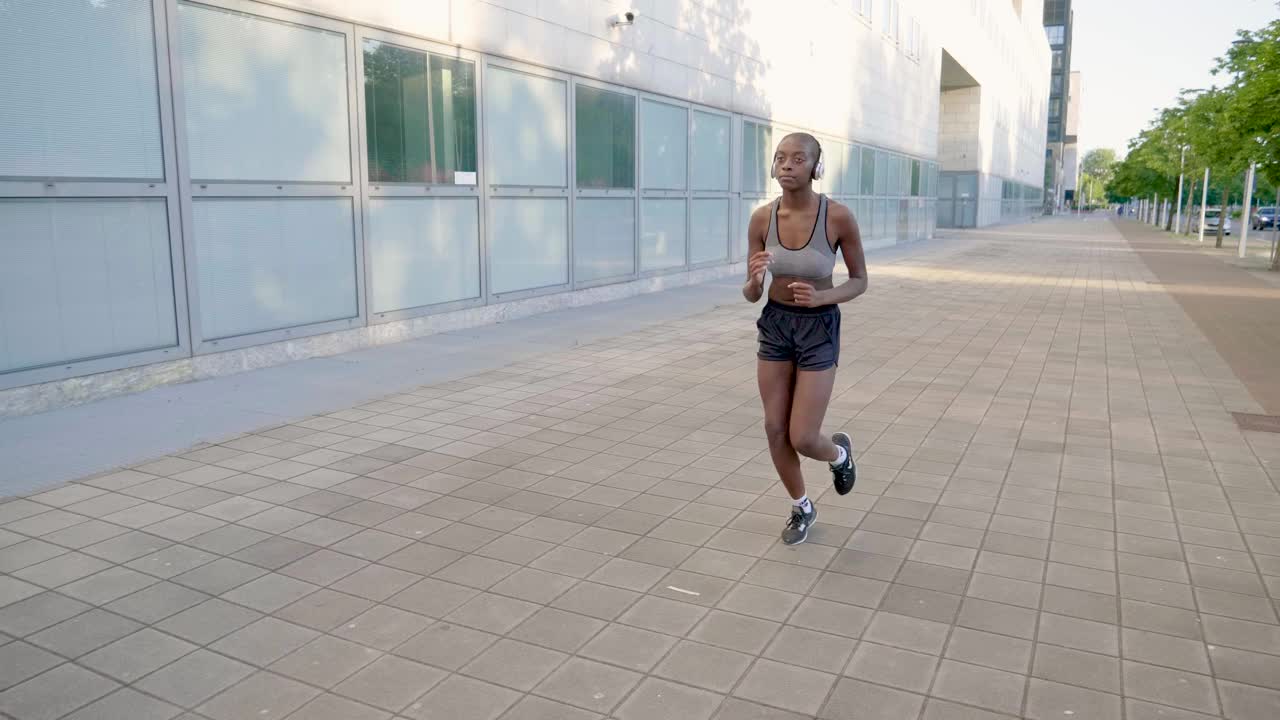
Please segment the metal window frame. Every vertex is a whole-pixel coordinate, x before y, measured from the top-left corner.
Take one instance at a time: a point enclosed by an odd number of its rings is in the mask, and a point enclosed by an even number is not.
[[[631,199],[634,219],[631,244],[633,265],[630,273],[621,274],[589,280],[582,280],[577,277],[576,251],[569,258],[574,291],[635,280],[640,277],[639,235],[640,231],[640,101],[641,93],[636,89],[577,76],[571,75],[569,132],[573,151],[570,158],[571,207],[570,224],[576,226],[578,201],[597,199]],[[633,186],[629,188],[584,188],[579,186],[577,174],[577,107],[578,91],[580,87],[627,96],[632,99],[633,123]]]
[[[188,265],[184,238],[175,134],[176,115],[172,96],[173,50],[170,46],[168,31],[172,0],[152,0],[150,4],[151,40],[155,63],[155,86],[164,178],[142,179],[130,178],[0,177],[0,200],[23,200],[162,199],[165,203],[176,343],[162,348],[147,348],[102,356],[71,359],[39,366],[0,371],[0,390],[51,382],[190,357],[192,348],[186,269]]]
[[[355,315],[293,326],[223,337],[204,337],[200,316],[199,269],[194,262],[187,265],[188,300],[194,355],[233,350],[361,327],[366,324],[365,247],[363,232],[363,206],[356,167],[360,161],[357,108],[353,99],[356,93],[356,25],[326,17],[248,0],[166,0],[169,6],[169,32],[172,37],[181,37],[176,10],[179,3],[236,13],[270,22],[280,22],[308,29],[341,34],[344,38],[346,74],[349,182],[283,182],[277,183],[191,180],[190,153],[179,153],[178,174],[183,211],[183,240],[188,256],[196,257],[196,240],[193,224],[194,203],[199,199],[247,200],[273,198],[348,198],[352,212],[353,268],[355,284]],[[174,52],[171,59],[175,116],[185,116],[185,86],[180,80],[182,73],[180,53]],[[184,123],[176,123],[177,147],[188,147]]]
[[[371,326],[482,306],[488,302],[487,243],[487,206],[483,190],[485,181],[484,114],[482,99],[484,91],[483,55],[450,46],[392,32],[356,25],[357,86],[356,103],[358,108],[359,178],[365,240],[364,247],[365,284],[368,300],[368,322]],[[383,43],[428,56],[433,55],[472,63],[475,81],[474,96],[476,123],[476,185],[413,182],[375,183],[369,177],[368,112],[365,88],[364,46],[368,41]],[[372,291],[377,281],[373,271],[373,247],[370,234],[371,215],[374,199],[450,198],[474,200],[478,232],[476,261],[479,280],[478,294],[474,297],[384,311],[374,311]],[[434,144],[434,135],[427,141]]]
[[[487,113],[480,129],[482,154],[486,161],[477,172],[486,174],[481,189],[484,218],[485,236],[482,240],[483,253],[482,284],[485,289],[484,304],[511,302],[566,292],[574,289],[574,218],[573,195],[575,148],[573,118],[573,88],[571,75],[547,69],[539,66],[485,54],[480,56],[482,63],[480,83],[487,85],[488,74],[494,71],[508,72],[561,83],[564,88],[565,136],[565,183],[564,187],[521,185],[497,185],[488,177],[491,169],[487,166],[496,159],[489,144],[491,135],[487,124],[491,119]],[[549,285],[497,293],[492,286],[491,259],[494,249],[489,237],[488,229],[492,228],[496,200],[529,198],[563,199],[566,215],[566,255],[565,282]],[[484,93],[479,93],[478,105],[484,105]]]

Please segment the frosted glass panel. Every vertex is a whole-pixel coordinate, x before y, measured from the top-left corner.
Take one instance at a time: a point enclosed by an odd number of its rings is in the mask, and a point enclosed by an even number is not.
[[[181,4],[179,8],[180,46],[183,69],[187,134],[193,180],[351,182],[347,79],[346,38],[339,34],[201,6]]]
[[[685,223],[685,199],[642,199],[642,232],[640,244],[641,270],[646,271],[679,267],[685,264],[686,229]]]
[[[643,110],[642,125],[643,176],[645,188],[683,190],[687,187],[688,157],[688,114],[687,109],[645,99],[642,105]]]
[[[586,282],[628,275],[635,273],[635,230],[634,201],[630,199],[587,199],[579,198],[575,207],[574,246],[575,282]]]
[[[480,274],[478,202],[475,198],[371,198],[367,227],[371,266],[370,309],[374,314],[480,297]]]
[[[743,123],[743,136],[741,192],[765,192],[773,182],[768,177],[772,161],[772,128],[747,121]]]
[[[566,84],[562,81],[490,66],[485,76],[486,119],[489,147],[490,182],[497,185],[520,186],[567,187],[567,151]]]
[[[110,2],[74,2],[67,0],[0,2],[0,175],[45,177],[163,179],[163,168],[156,68],[150,0],[114,0]]]
[[[177,345],[172,273],[165,201],[161,199],[131,200],[61,200],[0,200],[0,372]]]
[[[820,191],[829,195],[843,194],[843,177],[844,145],[833,141],[829,141],[822,144],[823,161],[825,166],[824,178],[820,182]]]
[[[770,202],[769,198],[753,198],[745,197],[740,200],[739,211],[739,226],[736,230],[736,235],[733,239],[732,245],[733,251],[733,260],[738,261],[747,259],[749,251],[749,240],[748,235],[751,217],[754,211]]]
[[[198,199],[193,202],[194,243],[196,248],[200,315],[203,339],[208,340],[348,318],[357,316],[356,273],[352,207],[350,198],[291,198],[287,199]]]
[[[724,116],[694,111],[693,116],[692,147],[692,189],[697,190],[711,190],[728,191],[730,180],[730,163],[731,129],[730,119]]]
[[[567,200],[560,198],[493,198],[490,202],[491,223],[488,230],[488,249],[491,292],[496,294],[568,284],[568,223]]]
[[[692,199],[690,250],[690,263],[695,264],[726,260],[728,252],[729,228],[729,200],[726,198]]]
[[[859,146],[847,144],[844,148],[844,159],[842,165],[842,193],[846,195],[859,195],[861,191],[859,173],[861,165],[861,158]]]

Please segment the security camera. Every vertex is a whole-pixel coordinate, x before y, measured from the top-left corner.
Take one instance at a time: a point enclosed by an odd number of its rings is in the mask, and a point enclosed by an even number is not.
[[[614,27],[630,26],[634,23],[639,14],[636,10],[628,10],[612,16],[610,19],[610,25]]]

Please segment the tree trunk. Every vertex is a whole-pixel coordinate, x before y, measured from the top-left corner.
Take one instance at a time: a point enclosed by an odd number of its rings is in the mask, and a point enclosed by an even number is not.
[[[1273,244],[1270,270],[1280,272],[1280,187],[1278,187],[1276,195],[1275,214],[1273,214]]]
[[[1172,229],[1175,206],[1177,199],[1170,199],[1167,203],[1166,215],[1164,225],[1164,229],[1167,233]]]
[[[1222,190],[1223,195],[1222,198],[1221,213],[1216,235],[1215,248],[1223,248],[1225,226],[1228,220],[1229,196],[1229,186],[1224,186]]]

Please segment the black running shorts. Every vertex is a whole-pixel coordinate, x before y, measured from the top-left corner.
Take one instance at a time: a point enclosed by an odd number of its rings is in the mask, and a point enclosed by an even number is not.
[[[836,304],[812,308],[791,306],[769,301],[766,305],[757,323],[759,347],[758,356],[761,360],[794,362],[799,370],[817,371],[824,370],[838,365],[841,314]]]

